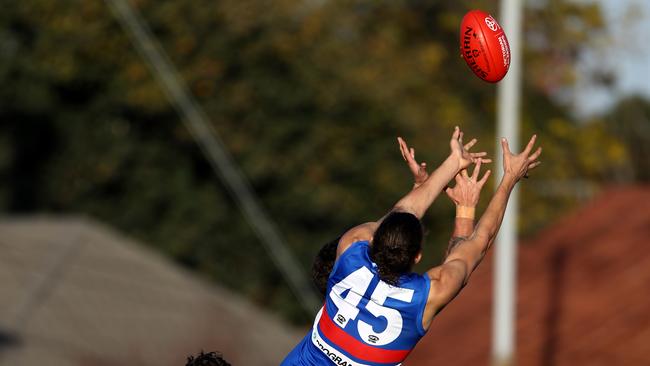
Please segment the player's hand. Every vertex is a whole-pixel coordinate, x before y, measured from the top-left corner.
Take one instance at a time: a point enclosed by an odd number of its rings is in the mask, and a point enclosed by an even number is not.
[[[534,153],[531,153],[536,141],[537,136],[533,135],[522,153],[515,155],[510,151],[507,139],[503,138],[501,139],[501,143],[503,154],[503,161],[504,177],[511,177],[515,182],[520,180],[523,177],[527,177],[528,172],[538,166],[541,162],[537,160],[542,152],[542,148],[540,147],[536,149]]]
[[[484,163],[488,163],[492,160],[484,158],[488,153],[484,152],[472,153],[468,151],[477,143],[477,139],[473,139],[463,146],[463,132],[456,126],[450,142],[450,146],[451,152],[450,156],[458,162],[458,171],[465,169],[472,163],[477,163],[480,159]]]
[[[472,207],[473,209],[478,203],[481,190],[487,181],[491,173],[488,169],[480,179],[479,178],[481,164],[481,160],[479,158],[470,177],[466,168],[456,175],[455,180],[456,184],[453,188],[447,187],[445,191],[449,198],[453,201],[456,206]]]
[[[414,188],[419,187],[427,179],[429,175],[426,169],[426,163],[424,162],[418,163],[415,159],[415,152],[413,148],[409,148],[405,141],[401,137],[397,137],[400,149],[403,159],[407,162],[408,166],[412,173],[414,178]]]

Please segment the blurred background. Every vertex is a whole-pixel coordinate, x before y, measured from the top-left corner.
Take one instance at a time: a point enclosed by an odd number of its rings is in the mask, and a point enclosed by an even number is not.
[[[399,152],[395,137],[402,135],[432,169],[448,154],[448,136],[457,124],[494,157],[496,141],[496,86],[477,80],[458,55],[459,22],[469,9],[484,9],[499,18],[497,1],[356,0],[352,1],[292,0],[203,0],[3,1],[0,21],[0,365],[184,365],[187,355],[218,349],[234,365],[275,365],[296,344],[314,318],[297,294],[301,289],[287,281],[287,265],[295,270],[294,277],[309,282],[309,270],[318,249],[351,226],[381,217],[413,184]],[[650,224],[650,52],[645,46],[650,29],[650,3],[645,0],[532,0],[524,3],[521,139],[537,133],[544,148],[543,163],[522,186],[518,222],[520,238],[516,359],[518,365],[650,365],[650,299],[647,295],[650,261],[647,246]],[[491,265],[490,257],[461,296],[435,321],[424,343],[405,364],[489,364]],[[426,251],[419,272],[440,262],[452,228],[454,206],[442,196],[426,215]],[[204,141],[190,121],[205,122],[218,138]],[[157,47],[170,69],[160,68],[147,55],[147,47]],[[128,27],[139,22],[150,32],[140,39]],[[180,92],[163,84],[178,72]],[[491,186],[485,190],[480,208],[486,206]],[[225,160],[215,163],[223,147]],[[259,228],[269,224],[273,235]]]

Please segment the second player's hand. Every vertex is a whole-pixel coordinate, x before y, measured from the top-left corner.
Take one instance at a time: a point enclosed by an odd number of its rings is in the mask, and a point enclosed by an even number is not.
[[[418,163],[415,159],[415,151],[413,148],[409,148],[405,141],[401,137],[397,137],[401,153],[404,159],[407,163],[413,175],[414,179],[414,188],[419,187],[427,179],[429,175],[426,169],[426,162]]]
[[[461,206],[474,208],[478,203],[481,190],[487,181],[492,171],[487,170],[479,180],[479,177],[482,160],[478,159],[471,176],[468,173],[466,168],[456,175],[455,180],[456,184],[453,188],[447,187],[445,191],[449,198],[453,201],[456,206]]]

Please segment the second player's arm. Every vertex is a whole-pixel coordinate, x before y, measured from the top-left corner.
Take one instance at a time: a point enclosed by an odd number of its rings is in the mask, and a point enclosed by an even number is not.
[[[447,187],[445,191],[456,207],[456,212],[453,230],[445,257],[449,255],[452,249],[462,241],[468,239],[474,230],[474,225],[475,209],[479,201],[481,191],[492,171],[488,170],[480,180],[479,176],[482,163],[480,159],[476,164],[470,176],[467,168],[455,176],[455,187]]]
[[[450,240],[450,246],[447,250],[448,254],[443,264],[428,271],[427,274],[431,281],[428,303],[423,321],[423,325],[426,329],[435,315],[459,293],[473,271],[478,265],[493,242],[504,213],[508,198],[515,184],[503,179],[490,202],[486,211],[477,225],[473,234],[467,239]]]
[[[475,230],[469,238],[460,241],[454,246],[449,248],[449,252],[444,264],[446,265],[451,263],[461,267],[461,275],[459,277],[462,281],[462,286],[466,283],[471,274],[481,261],[493,243],[503,218],[507,205],[508,200],[516,182],[515,177],[504,176],[489,204],[485,212],[476,226]]]
[[[460,241],[451,249],[443,264],[427,272],[431,281],[431,288],[427,310],[426,322],[430,322],[433,316],[455,297],[467,282],[472,273],[484,257],[496,237],[504,215],[509,197],[516,183],[531,169],[535,168],[539,163],[537,159],[541,153],[541,148],[530,155],[537,136],[533,136],[524,151],[518,155],[513,155],[510,151],[506,140],[502,140],[502,145],[504,160],[504,175],[484,214],[479,221],[472,235],[466,240]]]
[[[532,149],[536,140],[535,134],[522,153],[514,156],[510,151],[506,139],[501,140],[504,159],[504,175],[491,201],[476,227],[474,232],[470,238],[451,250],[445,262],[460,261],[466,268],[462,281],[462,286],[468,281],[469,277],[488,251],[495,239],[503,219],[510,195],[516,184],[529,170],[539,165],[537,159],[541,153],[541,147],[531,155]]]

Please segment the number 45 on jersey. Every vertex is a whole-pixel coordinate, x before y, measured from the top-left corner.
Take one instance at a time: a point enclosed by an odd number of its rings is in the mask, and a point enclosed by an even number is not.
[[[381,280],[371,295],[371,299],[365,307],[370,313],[377,317],[384,317],[387,322],[386,328],[380,332],[374,332],[372,325],[360,320],[356,324],[360,336],[366,343],[379,346],[389,344],[400,336],[403,325],[403,320],[400,311],[384,306],[386,299],[390,298],[409,303],[412,301],[414,290],[391,286]],[[360,311],[358,307],[363,296],[366,292],[374,276],[372,272],[366,267],[361,267],[333,286],[329,296],[337,307],[338,311],[334,316],[334,320],[341,328],[345,328],[349,321],[356,319]],[[341,295],[348,290],[346,297]]]

